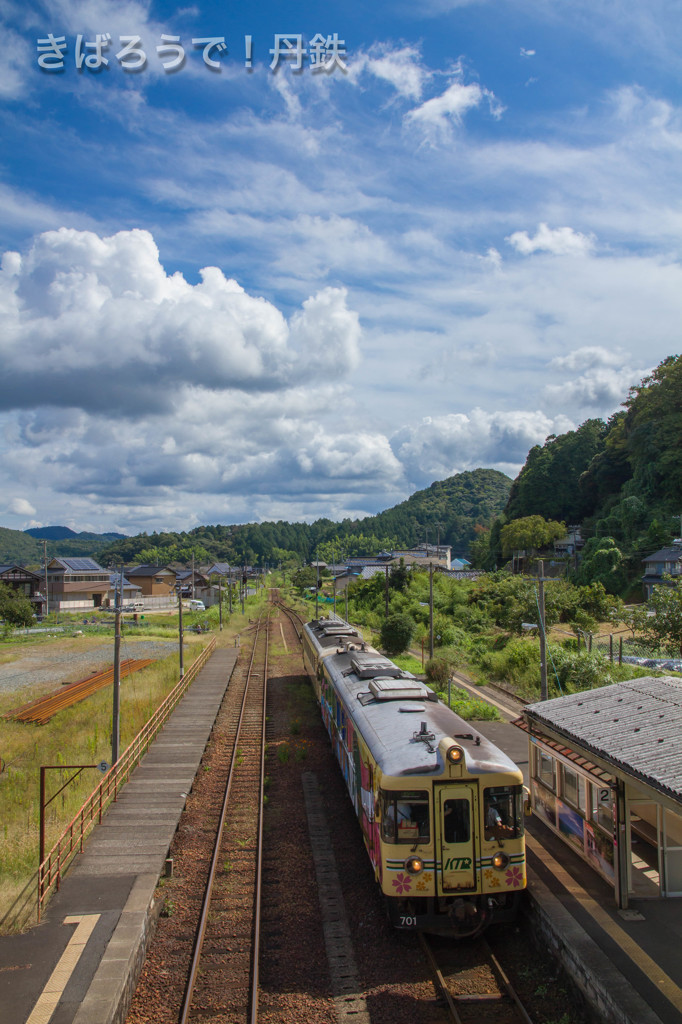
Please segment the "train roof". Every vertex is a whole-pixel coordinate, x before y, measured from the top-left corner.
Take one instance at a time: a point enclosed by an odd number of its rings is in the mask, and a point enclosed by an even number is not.
[[[440,740],[450,738],[465,750],[467,770],[471,776],[511,772],[521,777],[520,771],[511,759],[444,704],[432,689],[363,642],[361,633],[339,620],[314,620],[304,627],[324,656],[324,663],[358,732],[362,735],[382,772],[388,776],[414,775],[435,776],[443,774],[444,764],[439,748]]]

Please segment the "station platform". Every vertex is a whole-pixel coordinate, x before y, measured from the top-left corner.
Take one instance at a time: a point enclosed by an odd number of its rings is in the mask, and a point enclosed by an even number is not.
[[[122,1024],[154,928],[154,892],[165,867],[166,858],[238,656],[237,648],[216,650],[198,675],[88,842],[83,853],[76,857],[59,889],[50,902],[42,922],[22,935],[0,937],[0,1021],[10,1024]]]
[[[596,1019],[605,1024],[682,1024],[682,899],[631,899],[627,910],[619,911],[612,887],[535,815],[526,819],[528,880],[526,912],[549,950],[558,958],[595,1013]],[[520,729],[509,723],[520,714],[520,708],[491,688],[475,686],[458,674],[457,685],[496,705],[504,721],[475,723],[477,728],[518,764],[528,785],[528,738]]]

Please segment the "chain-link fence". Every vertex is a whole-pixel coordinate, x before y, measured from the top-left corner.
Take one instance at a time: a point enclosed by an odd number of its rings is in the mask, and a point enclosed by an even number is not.
[[[662,671],[682,672],[682,657],[674,657],[667,651],[659,646],[648,644],[632,635],[629,631],[616,631],[608,634],[590,634],[582,632],[578,635],[578,646],[580,650],[599,653],[613,664],[630,664]]]

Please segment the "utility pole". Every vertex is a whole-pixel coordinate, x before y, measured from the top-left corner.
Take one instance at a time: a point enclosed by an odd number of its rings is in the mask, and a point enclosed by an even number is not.
[[[194,599],[195,597],[195,557],[193,551],[192,555],[191,570],[192,570],[191,585],[191,598]]]
[[[47,551],[47,541],[43,539],[44,555],[44,566],[45,588],[45,616],[49,615],[49,605],[48,582],[48,574]]]
[[[119,567],[119,574],[115,596],[115,626],[114,649],[113,700],[112,719],[112,766],[117,763],[119,756],[120,728],[120,663],[122,592],[123,566],[122,563]]]
[[[433,564],[430,562],[429,569],[429,581],[430,585],[429,592],[429,620],[430,624],[429,631],[429,640],[430,658],[432,659],[434,655],[434,634],[433,611]]]
[[[179,673],[181,679],[184,675],[183,644],[183,630],[182,607],[182,586],[180,585],[178,589],[179,628]]]
[[[546,652],[545,618],[544,571],[544,561],[540,558],[540,574],[538,578],[538,593],[540,637],[540,659],[541,681],[541,700],[544,701],[548,699],[547,663]]]
[[[319,561],[317,557],[317,549],[315,553],[316,561],[316,619],[320,620],[319,619],[319,585],[320,581],[319,570]]]
[[[222,578],[220,575],[218,579],[219,603],[219,628],[221,632],[223,628],[223,620],[222,597]]]
[[[385,571],[385,617],[388,618],[389,612],[389,568],[386,564]]]

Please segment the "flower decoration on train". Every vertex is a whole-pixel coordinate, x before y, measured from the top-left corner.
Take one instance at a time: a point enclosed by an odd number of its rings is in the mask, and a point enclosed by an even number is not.
[[[396,890],[397,894],[401,894],[404,892],[409,892],[411,888],[412,880],[408,874],[399,873],[396,879],[393,879],[392,883]]]
[[[505,876],[506,878],[507,885],[515,888],[523,885],[523,872],[517,865],[507,871]]]

